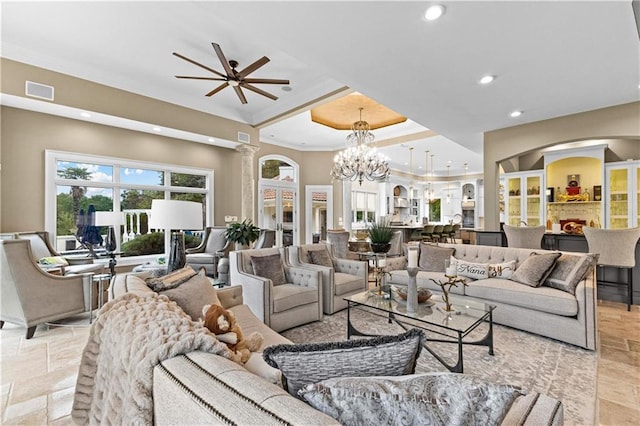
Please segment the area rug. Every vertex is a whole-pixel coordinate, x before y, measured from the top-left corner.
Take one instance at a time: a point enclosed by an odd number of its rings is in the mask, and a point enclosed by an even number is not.
[[[465,346],[463,350],[464,364],[464,373],[497,383],[515,385],[527,390],[533,390],[557,398],[563,402],[565,425],[593,425],[595,420],[597,363],[596,352],[586,350],[564,343],[500,325],[494,325],[494,356],[489,355],[487,347],[473,346]],[[323,320],[285,331],[281,334],[296,343],[346,340],[346,309],[331,316],[325,315]],[[389,324],[387,320],[353,309],[351,313],[352,322],[358,330],[373,334],[396,334],[402,332],[402,328],[395,324]],[[416,369],[417,373],[449,371],[427,351],[423,350]],[[455,344],[433,343],[429,345],[450,364],[454,364],[457,357],[457,348]]]

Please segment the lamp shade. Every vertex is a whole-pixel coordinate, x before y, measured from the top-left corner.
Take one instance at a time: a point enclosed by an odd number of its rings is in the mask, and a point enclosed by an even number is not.
[[[95,226],[117,226],[124,225],[124,216],[122,212],[111,212],[97,211],[95,214]]]
[[[203,229],[202,204],[197,202],[176,200],[152,200],[151,213],[149,219],[149,227],[156,229],[196,230]]]

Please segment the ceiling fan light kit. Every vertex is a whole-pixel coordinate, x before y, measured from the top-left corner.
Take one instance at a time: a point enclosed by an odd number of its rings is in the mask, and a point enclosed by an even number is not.
[[[264,56],[240,71],[236,69],[240,64],[234,60],[228,60],[220,47],[217,43],[212,43],[213,48],[223,67],[225,74],[214,69],[204,65],[174,51],[173,55],[214,74],[216,77],[187,76],[179,75],[174,76],[180,79],[188,79],[218,81],[224,82],[206,94],[205,96],[210,97],[229,86],[233,88],[235,92],[242,104],[248,103],[245,95],[242,89],[248,90],[266,97],[273,100],[278,100],[276,96],[253,85],[256,84],[281,84],[286,85],[290,84],[289,80],[283,79],[249,78],[246,77],[270,61],[268,57]]]

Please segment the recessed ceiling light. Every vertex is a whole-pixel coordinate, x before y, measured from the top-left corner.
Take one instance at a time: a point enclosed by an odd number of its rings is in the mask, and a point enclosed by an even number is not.
[[[209,139],[208,137],[208,142],[212,142],[211,143],[215,142],[215,139],[211,137]]]
[[[292,88],[289,86],[282,86],[281,89],[283,91],[288,92],[292,91]]]
[[[437,20],[439,18],[443,15],[445,11],[445,7],[442,5],[431,5],[426,11],[424,16],[426,20],[431,21]]]
[[[81,112],[80,115],[81,116],[85,118],[90,118],[91,116],[91,114],[87,112]]]
[[[488,84],[494,81],[495,77],[492,75],[484,75],[479,81],[480,84]]]
[[[152,128],[153,130],[157,132],[161,132],[162,129],[159,127],[156,126]]]
[[[514,118],[518,117],[522,115],[522,111],[517,110],[510,112],[510,117]]]

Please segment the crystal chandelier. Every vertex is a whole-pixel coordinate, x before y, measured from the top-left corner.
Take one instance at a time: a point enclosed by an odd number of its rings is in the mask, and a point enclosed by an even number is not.
[[[351,128],[352,133],[347,136],[347,140],[352,146],[337,154],[334,159],[334,163],[330,174],[334,179],[358,181],[361,186],[364,179],[372,181],[381,181],[387,178],[390,173],[388,162],[386,157],[376,151],[376,149],[368,146],[374,140],[374,136],[370,131],[370,127],[368,123],[362,120],[362,112],[363,108],[359,108],[360,114],[360,120],[353,123]]]

